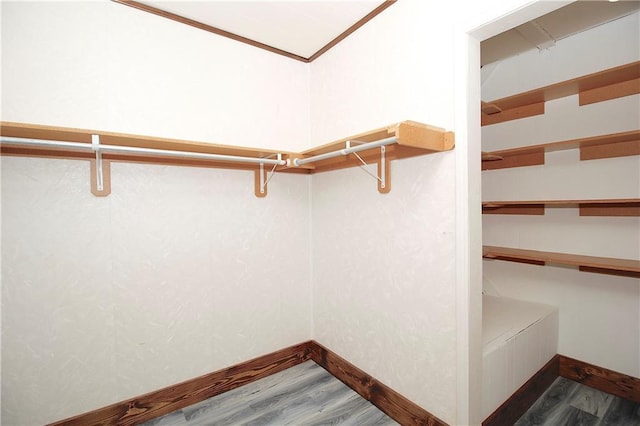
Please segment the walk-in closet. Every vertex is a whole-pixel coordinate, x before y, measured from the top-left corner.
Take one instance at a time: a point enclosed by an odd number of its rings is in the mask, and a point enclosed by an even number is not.
[[[309,1],[224,1],[100,0],[76,2],[0,0],[1,78],[0,144],[1,234],[1,354],[0,423],[7,426],[76,425],[194,424],[235,419],[266,424],[299,423],[470,425],[508,424],[524,414],[558,377],[640,403],[640,236],[639,211],[640,52],[637,9],[550,42],[537,19],[572,2],[483,0],[463,3],[410,0]],[[501,54],[486,63],[483,43],[516,26],[522,39],[536,38],[530,50]],[[594,2],[620,9],[639,2]]]
[[[483,42],[482,85],[483,315],[483,418],[491,415],[504,402],[538,386],[538,396],[559,375],[632,400],[640,395],[637,385],[603,388],[599,375],[609,374],[621,383],[640,374],[640,289],[639,285],[640,231],[640,164],[638,146],[640,135],[640,98],[638,94],[638,3],[576,2]],[[548,400],[539,405],[545,407],[518,424],[534,424],[563,423],[559,419],[581,406],[554,407]],[[573,399],[592,399],[592,408],[579,413],[602,422],[608,408],[595,403],[600,394],[573,395]],[[489,424],[504,424],[506,417],[491,416]],[[594,373],[594,365],[612,371]]]

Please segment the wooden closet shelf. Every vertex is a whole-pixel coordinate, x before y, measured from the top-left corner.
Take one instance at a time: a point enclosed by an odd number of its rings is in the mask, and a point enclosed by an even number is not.
[[[576,266],[582,271],[636,277],[640,278],[640,260],[636,260],[589,256],[562,253],[521,249],[491,246],[483,246],[483,257],[489,259],[493,259],[541,265],[546,265],[547,263],[571,266]]]
[[[102,189],[102,178],[109,180],[109,164],[113,161],[253,170],[255,174],[255,190],[258,197],[266,196],[267,173],[272,165],[277,172],[307,174],[362,165],[361,160],[378,164],[378,190],[383,193],[389,192],[391,185],[390,160],[417,156],[454,149],[454,134],[443,129],[411,121],[399,123],[347,138],[300,153],[251,148],[99,131],[9,122],[0,122],[0,135],[5,138],[0,146],[0,154],[5,155],[43,157],[90,160],[92,164],[92,193],[102,197],[109,194],[110,189]],[[92,145],[93,135],[98,135],[99,143]],[[321,158],[309,158],[322,154]],[[110,187],[109,182],[104,182],[105,186]]]
[[[82,129],[9,122],[0,122],[0,136],[34,139],[55,140],[82,143],[91,145],[92,135],[96,134],[100,136],[100,143],[107,145],[197,153],[262,158],[276,155],[278,151],[190,141]],[[172,158],[149,154],[105,154],[103,156],[105,160],[176,165],[215,167],[254,170],[258,169],[258,165],[218,161],[181,158]],[[9,143],[2,143],[0,151],[4,155],[13,155],[81,159],[88,159],[95,158],[95,154],[88,152],[80,152],[76,150],[51,147],[20,146]]]
[[[412,121],[405,121],[400,123],[342,139],[302,152],[300,158],[312,157],[345,148],[345,142],[350,141],[354,147],[359,143],[365,142],[371,142],[391,137],[397,137],[397,143],[386,147],[386,155],[388,160],[406,158],[454,149],[455,142],[454,133],[445,131],[444,129]],[[358,166],[362,164],[355,156],[349,155],[318,161],[313,164],[311,173],[329,171],[339,169]],[[365,162],[377,162],[380,158],[380,149],[372,149],[358,153]]]
[[[640,130],[622,132],[584,138],[533,145],[510,149],[482,153],[482,170],[489,170],[536,165],[543,165],[545,161],[545,153],[550,152],[573,149],[580,149],[580,160],[589,160],[636,155],[640,155]]]
[[[263,158],[283,153],[283,160],[309,157],[345,148],[345,141],[360,142],[371,142],[394,136],[398,139],[397,144],[387,146],[388,157],[392,159],[403,158],[450,150],[454,147],[454,134],[443,129],[411,121],[399,123],[346,138],[299,153],[188,141],[90,130],[9,122],[0,122],[0,136],[64,141],[91,144],[91,136],[98,133],[102,144],[189,152]],[[69,149],[15,146],[10,143],[2,143],[1,153],[7,155],[25,155],[50,157],[85,158],[93,158],[94,154],[74,151]],[[121,161],[148,162],[219,167],[225,167],[222,161],[175,159],[160,156],[132,154],[105,154],[105,158]],[[311,173],[339,168],[352,167],[361,164],[352,156],[344,156],[299,167],[278,166],[277,171],[299,173]],[[259,167],[254,164],[233,163],[226,167],[254,170]],[[370,149],[359,154],[362,158],[379,156],[379,149]]]
[[[483,214],[504,214],[527,215],[544,215],[545,211],[545,207],[559,207],[580,208],[580,216],[640,216],[640,198],[626,198],[624,199],[564,200],[507,201],[486,201],[482,203],[482,208]]]
[[[578,94],[580,106],[640,93],[640,61],[631,63],[554,84],[518,94],[487,102],[482,102],[481,108],[482,114],[481,121],[483,126],[536,115],[543,114],[545,102],[551,100]]]

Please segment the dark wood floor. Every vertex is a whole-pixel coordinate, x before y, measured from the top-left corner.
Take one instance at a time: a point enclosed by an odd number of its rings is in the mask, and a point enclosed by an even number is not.
[[[392,419],[311,360],[299,365],[167,415],[144,423],[145,426],[244,425],[398,425]]]
[[[640,404],[599,391],[559,376],[549,388],[515,424],[515,426],[578,426],[640,426]]]

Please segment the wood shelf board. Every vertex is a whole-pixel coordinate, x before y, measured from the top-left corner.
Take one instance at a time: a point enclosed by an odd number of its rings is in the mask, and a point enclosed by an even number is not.
[[[580,146],[580,160],[584,161],[608,158],[612,158],[629,156],[640,155],[640,139],[636,140],[632,140],[619,142],[615,142],[601,145],[585,146]]]
[[[100,136],[100,143],[106,145],[125,146],[201,153],[263,158],[279,153],[280,151],[240,147],[202,142],[197,142],[148,136],[141,136],[103,131],[40,125],[10,122],[0,122],[0,135],[10,137],[56,140],[91,144],[92,135],[96,134]],[[49,151],[56,151],[71,152],[71,149],[27,147],[3,143],[2,147],[12,147],[30,150],[39,151],[44,154]],[[150,155],[134,154],[127,154],[126,157],[147,158],[145,157],[159,159],[168,157]]]
[[[444,131],[444,129],[411,121],[406,121],[398,124],[395,130],[395,134],[398,139],[398,145],[423,149],[435,152],[445,151],[453,149],[455,143],[453,133]]]
[[[104,153],[101,158],[114,162],[166,165],[211,168],[219,168],[237,170],[259,170],[259,165],[247,163],[239,163],[223,161],[181,158],[135,154],[112,154]],[[25,157],[82,160],[94,160],[96,156],[92,153],[51,148],[25,147],[17,147],[3,144],[0,150],[0,155]],[[284,166],[278,166],[276,170],[279,172],[301,174],[308,174],[309,170],[302,168],[288,168]]]
[[[483,257],[491,259],[506,260],[516,259],[517,260],[550,263],[589,268],[598,269],[606,271],[622,271],[631,272],[635,274],[640,274],[640,260],[636,260],[612,258],[580,255],[552,252],[490,246],[483,246]]]
[[[345,148],[345,141],[373,142],[393,136],[398,137],[398,143],[386,146],[386,156],[389,161],[453,149],[454,145],[454,134],[439,128],[411,121],[406,121],[349,137],[300,153],[286,152],[180,140],[83,129],[10,122],[0,122],[0,136],[65,141],[91,144],[92,134],[100,135],[100,144],[201,153],[238,156],[254,158],[266,158],[282,152],[284,160],[316,155]],[[109,161],[234,169],[255,171],[259,169],[259,164],[213,160],[182,158],[151,154],[125,153],[103,153],[102,158]],[[67,148],[36,146],[29,146],[7,143],[1,143],[0,154],[4,155],[49,158],[90,160],[96,157],[94,153]],[[353,155],[337,157],[298,167],[278,166],[275,171],[298,174],[307,174],[360,166],[360,161]],[[362,159],[373,166],[380,161],[380,148],[373,148],[359,153]]]
[[[623,97],[640,93],[640,78],[636,78],[636,79],[625,81],[618,83],[612,84],[608,86],[600,87],[594,89],[581,91],[579,94],[579,106],[589,105],[590,104]]]
[[[359,166],[363,164],[354,156],[351,155],[347,156],[341,156],[316,162],[314,169],[309,171],[312,174]],[[394,160],[419,156],[435,152],[417,148],[393,144],[387,146],[385,154],[388,160]],[[380,159],[380,148],[373,149],[359,152],[358,154],[368,165],[375,165]]]
[[[394,125],[377,129],[347,137],[300,152],[304,158],[327,153],[345,148],[345,144],[347,141],[372,142],[382,139],[394,136],[395,134],[395,127],[398,125]]]
[[[509,203],[510,204],[483,203],[482,210],[482,214],[499,214],[522,215],[544,215],[545,211],[545,207],[544,204],[539,204],[527,203],[523,204]]]
[[[503,114],[507,111],[564,97],[594,90],[626,82],[635,80],[640,78],[640,61],[636,61],[631,63],[557,83],[514,95],[483,103],[486,105],[491,105],[493,109],[499,109],[503,112],[496,114],[483,114],[483,118]]]
[[[398,138],[398,143],[397,145],[422,149],[434,152],[449,150],[453,148],[453,132],[447,132],[441,128],[420,123],[413,121],[405,121],[341,139],[307,150],[301,152],[302,156],[307,157],[323,154],[345,148],[346,141],[368,142],[372,142],[394,136]],[[351,146],[357,146],[353,142]]]
[[[544,153],[573,149],[581,149],[581,159],[585,160],[633,155],[638,155],[640,151],[640,130],[629,131],[583,138],[532,145],[502,150],[483,152],[482,169],[486,170],[544,164]]]
[[[640,199],[636,198],[629,198],[627,199],[609,199],[587,200],[550,200],[524,201],[488,201],[482,202],[482,210],[483,214],[500,214],[523,215],[544,215],[546,207],[555,208],[562,208],[566,207],[573,208],[579,208],[579,216],[611,216],[615,217],[630,216],[640,216]]]
[[[494,158],[490,160],[482,160],[481,165],[481,170],[493,170],[507,168],[541,165],[545,165],[545,154],[544,149],[539,148],[537,149],[528,149],[513,153],[514,154],[509,153],[502,155],[487,154],[486,158]]]
[[[620,199],[594,199],[564,200],[521,200],[499,201],[482,201],[483,207],[496,207],[519,205],[536,205],[559,206],[567,206],[576,207],[582,205],[617,205],[621,204],[634,205],[640,205],[640,198],[622,198]]]
[[[481,126],[490,125],[508,121],[530,117],[545,114],[545,102],[538,102],[536,103],[528,104],[509,109],[505,109],[498,113],[488,114],[481,114]]]
[[[488,102],[481,101],[481,111],[483,114],[490,115],[494,114],[499,113],[503,110],[502,109],[496,105]]]
[[[438,152],[447,151],[453,149],[455,144],[453,132],[448,132],[440,128],[412,121],[404,121],[395,124],[335,141],[301,153],[303,157],[309,157],[339,150],[344,149],[346,141],[373,142],[394,136],[398,138],[398,143],[386,146],[386,157],[390,160],[394,160],[413,157]],[[317,173],[359,166],[363,164],[353,155],[346,155],[314,162],[310,173]],[[367,164],[374,164],[380,161],[380,148],[373,148],[357,153]]]
[[[497,155],[486,152],[482,152],[482,161],[496,161],[501,160],[504,158],[501,156]]]
[[[636,202],[631,203],[612,203],[603,205],[586,203],[579,206],[579,216],[601,216],[624,217],[640,217],[640,203]]]

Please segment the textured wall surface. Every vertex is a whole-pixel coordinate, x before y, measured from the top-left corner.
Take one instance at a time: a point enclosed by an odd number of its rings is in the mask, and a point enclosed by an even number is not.
[[[455,164],[452,152],[393,163],[392,192],[383,196],[377,193],[374,180],[358,169],[319,174],[313,177],[314,335],[317,340],[447,422],[456,423],[456,378],[455,201]],[[453,55],[454,9],[448,4],[418,1],[398,2],[340,44],[311,64],[311,143],[321,143],[395,122],[409,119],[453,130]]]
[[[640,279],[579,272],[575,269],[552,266],[543,267],[497,261],[484,261],[484,277],[494,291],[502,295],[559,306],[559,353],[638,377],[640,372]],[[579,161],[579,150],[547,152],[545,165],[482,172],[483,199],[487,201],[506,200],[640,198],[640,159],[636,156],[586,161]],[[531,52],[500,63],[483,86],[483,100],[489,101],[506,95],[632,62],[640,59],[637,31],[640,14],[638,13],[560,41],[548,51]],[[580,217],[576,208],[547,208],[544,216],[484,215],[484,244],[511,247],[640,260],[640,220],[636,217]],[[546,102],[546,114],[483,127],[483,150],[487,151],[640,129],[640,94],[579,107],[577,95]]]
[[[270,183],[268,198],[258,199],[253,194],[253,173],[241,171],[124,164],[112,164],[112,194],[105,198],[94,197],[89,190],[89,167],[88,162],[2,157],[2,368],[3,424],[42,424],[177,383],[311,338],[310,311],[309,196],[308,177],[278,174]]]
[[[394,4],[375,19],[311,64],[311,139],[310,144],[317,144],[400,121],[410,119],[449,129],[453,129],[453,32],[453,17],[455,13],[449,5],[420,1],[407,1]],[[442,66],[434,66],[435,57]],[[430,20],[425,26],[425,18]],[[429,18],[437,15],[438,19]]]
[[[312,182],[312,211],[314,271],[313,277],[314,336],[320,342],[439,417],[449,421],[455,417],[455,359],[456,343],[455,308],[455,220],[449,184],[454,178],[453,153],[447,152],[393,163],[393,190],[382,197],[376,190],[376,182],[360,170],[353,169],[315,175]]]
[[[307,179],[276,176],[266,200],[254,200],[250,175],[239,172],[113,165],[113,193],[107,200],[90,197],[86,164],[6,158],[3,193],[3,389],[18,386],[18,376],[26,378],[13,393],[2,392],[5,416],[15,416],[28,401],[48,400],[26,414],[36,423],[63,417],[232,363],[309,337],[308,320],[315,319],[317,336],[336,351],[451,423],[467,416],[469,400],[479,393],[479,382],[468,386],[467,357],[454,352],[468,350],[469,329],[456,322],[456,312],[468,311],[466,277],[459,275],[456,295],[453,224],[456,191],[464,197],[466,184],[455,186],[452,153],[397,163],[391,195],[379,196],[371,179],[357,170],[321,175],[313,191],[316,228],[326,228],[335,241],[319,236],[317,253],[310,254]],[[313,64],[299,63],[111,2],[2,2],[2,119],[248,146],[299,150],[409,118],[454,130],[454,88],[454,34],[473,27],[463,22],[485,23],[531,2],[524,0],[485,0],[466,4],[404,0],[392,6]],[[309,317],[309,277],[312,265],[319,285],[313,318]],[[357,212],[363,222],[344,221],[349,212]],[[356,250],[349,263],[341,250]],[[374,341],[375,353],[366,353],[365,346]],[[330,249],[339,240],[339,253]],[[469,261],[462,255],[460,269]]]

